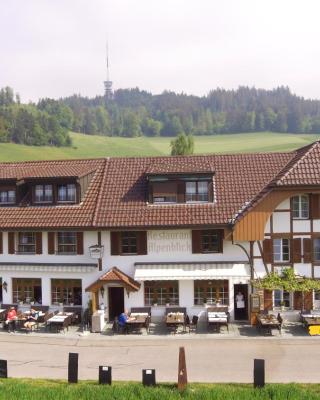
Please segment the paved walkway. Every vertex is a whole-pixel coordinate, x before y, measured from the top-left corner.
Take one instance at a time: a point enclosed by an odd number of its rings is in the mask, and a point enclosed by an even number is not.
[[[189,382],[252,382],[253,358],[264,358],[266,362],[266,381],[271,382],[320,382],[319,362],[320,358],[320,339],[301,335],[294,337],[284,333],[282,337],[277,335],[272,337],[237,335],[230,333],[213,334],[141,335],[114,336],[95,334],[84,336],[74,330],[65,334],[14,334],[0,333],[0,359],[8,359],[8,371],[10,377],[33,377],[66,379],[68,352],[79,352],[79,379],[97,379],[99,365],[109,365],[113,367],[113,380],[141,380],[141,369],[146,368],[155,368],[157,381],[177,381],[177,371],[179,346],[185,346]]]

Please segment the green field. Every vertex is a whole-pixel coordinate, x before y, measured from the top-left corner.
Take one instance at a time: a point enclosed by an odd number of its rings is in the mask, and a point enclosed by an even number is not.
[[[100,400],[104,399],[121,400],[177,400],[181,399],[190,400],[280,400],[313,400],[320,399],[320,385],[310,385],[288,384],[268,385],[263,389],[253,389],[252,385],[236,384],[230,384],[226,385],[218,384],[191,384],[181,395],[173,384],[164,384],[147,388],[137,383],[116,383],[111,386],[100,385],[92,382],[82,382],[77,384],[69,385],[65,382],[60,381],[20,379],[8,379],[6,380],[0,380],[0,399],[13,400],[89,400]]]
[[[170,142],[171,138],[165,138],[161,137],[151,138],[142,137],[136,138],[124,138],[114,137],[92,136],[75,133],[70,133],[73,141],[73,146],[68,148],[42,147],[18,145],[10,143],[0,143],[0,161],[13,161],[55,159],[86,158],[113,156],[158,156],[170,154]],[[215,153],[248,152],[285,151],[294,149],[305,145],[320,138],[320,135],[300,134],[286,134],[266,132],[260,132],[258,133],[230,134],[211,136],[205,136],[195,137],[195,154],[202,154]]]

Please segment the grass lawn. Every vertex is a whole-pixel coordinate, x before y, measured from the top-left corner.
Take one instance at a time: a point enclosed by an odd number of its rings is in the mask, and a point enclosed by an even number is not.
[[[284,384],[273,385],[268,385],[263,389],[253,389],[252,385],[236,384],[190,384],[185,392],[180,394],[173,384],[162,384],[152,388],[146,388],[137,383],[115,383],[111,386],[102,386],[92,382],[82,382],[78,384],[69,385],[64,381],[42,380],[18,379],[9,379],[5,380],[0,380],[0,399],[13,400],[45,400],[49,399],[70,400],[98,400],[102,399],[123,400],[173,400],[177,399],[218,400],[251,400],[255,399],[264,400],[309,400],[320,399],[320,385]]]
[[[114,156],[158,156],[170,154],[170,142],[173,138],[165,138],[161,137],[151,138],[142,137],[138,138],[124,138],[114,137],[92,136],[75,133],[70,133],[73,141],[73,146],[60,148],[52,147],[47,147],[27,146],[8,143],[0,143],[0,161],[13,161],[55,159],[88,158]],[[195,154],[244,152],[287,151],[301,147],[317,139],[319,139],[320,135],[303,134],[286,134],[266,132],[261,132],[257,133],[229,134],[224,135],[206,136],[195,137]]]

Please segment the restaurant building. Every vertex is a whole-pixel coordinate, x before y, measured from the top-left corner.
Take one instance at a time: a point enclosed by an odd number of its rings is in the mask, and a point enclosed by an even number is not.
[[[98,159],[0,163],[0,295],[4,304],[28,304],[35,302],[55,308],[60,304],[88,307],[88,302],[94,309],[104,305],[110,321],[125,308],[151,306],[153,319],[163,317],[165,305],[186,307],[189,315],[205,315],[206,305],[227,305],[233,319],[248,319],[250,310],[251,280],[264,276],[269,271],[290,267],[298,274],[316,278],[320,276],[320,144],[316,142],[293,152],[227,155]],[[262,308],[270,309],[284,307],[293,313],[301,308],[302,294],[278,291],[259,293]],[[306,297],[307,308],[320,307],[320,294],[310,292]],[[235,295],[240,292],[245,296],[245,311],[236,308]]]

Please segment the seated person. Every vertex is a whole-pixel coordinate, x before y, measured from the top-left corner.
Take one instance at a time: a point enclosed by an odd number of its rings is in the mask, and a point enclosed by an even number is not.
[[[120,327],[124,327],[126,326],[126,322],[134,319],[135,318],[130,318],[128,314],[128,310],[126,309],[123,313],[122,312],[118,318],[118,323]]]
[[[17,315],[15,308],[15,307],[11,306],[7,314],[7,318],[5,322],[5,323],[8,327],[8,331],[10,332],[14,332],[16,327],[16,323]]]
[[[38,312],[36,310],[32,309],[31,309],[26,321],[24,324],[24,327],[28,330],[26,331],[31,331],[33,325],[34,325],[38,318]]]

